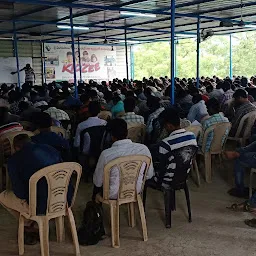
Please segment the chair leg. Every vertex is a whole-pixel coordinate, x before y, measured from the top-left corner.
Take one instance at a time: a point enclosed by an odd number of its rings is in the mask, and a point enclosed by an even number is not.
[[[190,197],[189,190],[187,184],[186,184],[184,188],[186,198],[188,211],[189,219],[190,224],[192,221],[191,206],[190,201]]]
[[[135,221],[135,210],[134,203],[129,203],[128,206],[128,210],[129,226],[133,228],[134,228],[136,224]]]
[[[204,157],[205,163],[205,175],[206,181],[207,183],[211,183],[212,181],[212,169],[211,158],[211,154],[209,153],[205,153]]]
[[[4,183],[3,180],[3,167],[0,167],[0,191],[1,193],[4,189],[3,184]]]
[[[144,212],[146,209],[146,204],[147,190],[148,187],[147,187],[146,183],[145,183],[143,191],[143,200]]]
[[[139,210],[141,221],[142,226],[143,236],[144,241],[147,241],[148,239],[147,229],[146,220],[145,213],[143,205],[142,199],[140,195],[137,196]]]
[[[61,243],[62,242],[65,240],[65,236],[64,221],[64,217],[62,216],[63,217],[59,217],[55,219],[56,231],[57,238],[57,242]]]
[[[171,204],[172,206],[171,197],[171,191],[169,190],[164,190],[164,196],[165,210],[166,224],[166,228],[171,228]]]
[[[39,230],[40,240],[41,252],[41,256],[50,256],[49,251],[49,220],[45,217],[40,217],[39,221],[38,222]]]
[[[113,203],[111,204],[110,205],[111,224],[111,231],[112,243],[112,247],[117,248],[121,247],[120,246],[119,229],[119,205]]]
[[[253,170],[255,169],[251,169],[250,175],[249,188],[249,198],[253,197],[252,196],[252,188],[253,184],[252,186],[253,181],[253,177],[254,173]]]
[[[192,171],[192,176],[193,178],[193,173],[195,173],[196,177],[195,176],[196,182],[198,187],[200,187],[201,183],[200,178],[199,170],[198,166],[197,161],[196,159],[193,160]]]
[[[19,251],[19,255],[24,255],[24,217],[21,215],[20,214],[19,220],[18,235],[18,243]]]
[[[71,231],[74,245],[75,247],[75,254],[76,256],[80,256],[81,254],[80,255],[80,250],[79,245],[77,232],[76,227],[74,216],[72,211],[71,208],[68,208],[68,217],[70,224]]]

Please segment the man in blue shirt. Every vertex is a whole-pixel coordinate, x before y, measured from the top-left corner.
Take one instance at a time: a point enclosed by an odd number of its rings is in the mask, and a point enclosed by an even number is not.
[[[29,180],[32,175],[41,169],[54,164],[62,162],[62,160],[59,152],[53,148],[47,145],[37,144],[32,143],[28,135],[22,134],[14,137],[14,147],[16,152],[8,161],[8,171],[12,186],[12,191],[6,190],[0,194],[0,203],[12,214],[19,219],[19,212],[29,212]],[[43,178],[38,184],[37,197],[37,214],[45,214],[47,205],[48,191],[46,182]],[[35,229],[32,221],[26,220],[25,223],[25,242],[28,244],[33,244],[37,241],[31,238],[35,238]],[[71,203],[73,192],[72,186],[70,186],[68,192],[68,202]]]
[[[32,117],[34,117],[34,123],[36,127],[40,132],[39,134],[32,137],[32,141],[37,144],[45,144],[53,147],[58,150],[61,154],[63,160],[65,161],[69,161],[71,153],[70,152],[70,148],[69,143],[66,139],[55,133],[50,130],[51,124],[52,124],[52,120],[49,114],[44,112],[42,112],[35,114],[37,115]]]

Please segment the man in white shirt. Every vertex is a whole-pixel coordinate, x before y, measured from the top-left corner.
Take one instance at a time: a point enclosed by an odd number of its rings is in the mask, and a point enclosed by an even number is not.
[[[80,123],[77,128],[75,137],[74,142],[74,146],[75,148],[79,148],[80,147],[81,139],[80,135],[82,131],[88,128],[96,126],[103,126],[107,124],[107,122],[106,121],[99,118],[98,119],[98,115],[100,112],[100,108],[101,108],[99,103],[95,101],[91,101],[93,102],[90,102],[88,109],[90,116],[86,121]],[[88,133],[85,133],[84,138],[84,144],[83,142],[84,147],[83,148],[83,153],[87,155],[90,149],[90,137]]]
[[[98,192],[102,191],[103,182],[104,176],[104,167],[111,161],[119,157],[127,156],[132,155],[144,155],[152,158],[149,150],[146,146],[142,144],[134,143],[130,140],[126,139],[128,134],[127,124],[124,120],[120,119],[114,119],[110,124],[112,140],[114,142],[111,148],[104,150],[101,155],[94,173],[93,182],[95,186],[93,196],[94,198]],[[119,170],[115,167],[111,170],[110,177],[110,199],[117,199],[119,188],[119,182],[120,184],[119,175]],[[146,179],[152,179],[154,172],[152,163],[148,171]],[[142,178],[139,178],[137,185],[137,191],[141,191],[142,182]],[[144,169],[142,167],[141,172],[141,177],[143,176]]]

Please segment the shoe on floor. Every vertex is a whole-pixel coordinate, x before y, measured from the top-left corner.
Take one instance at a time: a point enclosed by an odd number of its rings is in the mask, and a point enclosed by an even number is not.
[[[244,189],[244,191],[242,191],[236,188],[233,188],[229,190],[228,193],[230,195],[234,197],[248,199],[249,197],[249,189],[247,188]]]

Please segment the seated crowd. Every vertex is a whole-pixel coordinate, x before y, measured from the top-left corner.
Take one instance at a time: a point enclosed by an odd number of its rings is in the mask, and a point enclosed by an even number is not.
[[[177,152],[184,162],[192,163],[194,155],[192,148],[196,147],[198,151],[210,152],[214,137],[214,130],[209,132],[203,149],[204,133],[216,124],[232,123],[232,128],[223,135],[223,146],[228,136],[235,137],[240,123],[244,116],[256,110],[256,78],[234,77],[225,79],[201,77],[199,88],[196,87],[196,79],[177,79],[174,86],[167,77],[158,79],[152,77],[143,81],[115,80],[108,83],[91,81],[87,84],[79,82],[78,89],[79,98],[74,97],[74,86],[66,82],[45,84],[41,86],[30,87],[25,84],[21,89],[13,86],[2,85],[0,91],[0,140],[13,133],[27,129],[35,133],[31,138],[25,134],[16,135],[13,142],[15,153],[7,159],[8,172],[12,186],[12,191],[6,190],[0,194],[0,203],[17,217],[20,211],[27,211],[29,202],[29,179],[36,172],[45,167],[62,162],[78,161],[83,167],[83,171],[86,181],[93,179],[94,188],[92,192],[92,200],[95,200],[96,194],[102,193],[104,173],[104,167],[112,160],[123,156],[144,155],[149,157],[153,160],[146,177],[147,182],[154,182],[165,188],[171,183],[179,165],[173,161]],[[225,157],[229,159],[235,159],[235,173],[236,187],[229,191],[230,195],[244,198],[248,198],[249,193],[244,184],[244,177],[245,169],[256,167],[256,145],[253,141],[248,147],[241,148],[234,152],[224,152]],[[116,199],[119,188],[119,169],[113,169],[110,175],[110,199]],[[35,244],[37,231],[33,223],[26,221],[26,244]],[[256,211],[256,194],[249,200],[242,204],[232,205],[231,209],[240,210]],[[145,133],[140,141],[132,141],[128,130],[135,125],[144,127]],[[47,194],[46,187],[42,185],[39,196],[38,212],[41,214],[45,212]],[[53,127],[61,127],[66,129],[69,138],[53,132]],[[200,126],[203,133],[197,137],[187,128],[193,126]],[[170,94],[173,85],[175,89],[175,104],[171,104]],[[141,191],[142,179],[137,183],[137,192]],[[73,193],[71,185],[68,193],[69,203]],[[256,226],[256,221],[251,220],[248,224]]]

